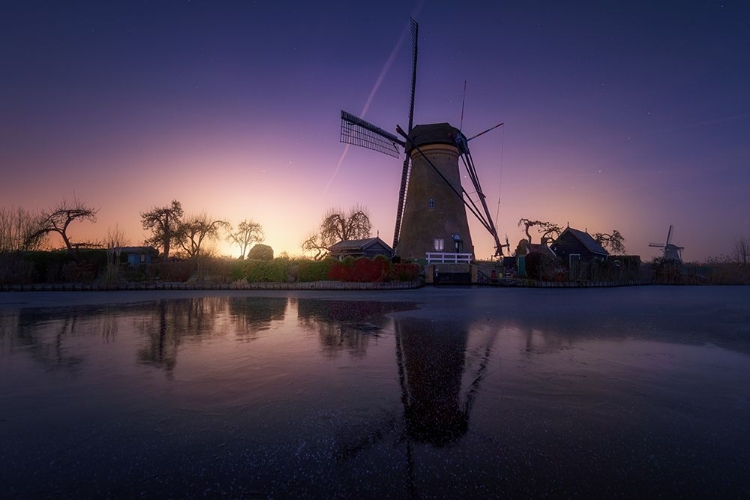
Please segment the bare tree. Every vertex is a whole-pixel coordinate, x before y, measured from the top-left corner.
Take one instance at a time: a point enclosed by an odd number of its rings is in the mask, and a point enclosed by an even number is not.
[[[124,231],[116,224],[114,228],[109,227],[105,243],[107,249],[113,248],[118,249],[128,245],[129,241],[125,235]]]
[[[50,233],[55,233],[59,234],[65,244],[68,251],[72,253],[74,245],[71,241],[67,232],[72,221],[85,221],[96,222],[98,210],[88,206],[82,201],[74,197],[73,201],[69,202],[64,199],[53,208],[42,214],[37,228],[29,234],[25,242],[25,247],[37,245],[39,240]]]
[[[47,235],[46,233],[36,238],[32,239],[30,237],[41,225],[41,216],[26,210],[22,207],[11,207],[9,208],[0,208],[0,252],[10,252],[26,250],[34,250],[40,248],[45,242]]]
[[[331,208],[325,214],[317,232],[309,234],[301,245],[304,252],[315,252],[314,259],[321,260],[327,256],[329,247],[340,241],[363,239],[370,236],[372,226],[366,208],[359,206],[354,206],[345,214],[343,210]]]
[[[107,236],[105,241],[107,254],[107,270],[106,275],[107,281],[115,281],[119,273],[119,266],[122,247],[127,245],[128,242],[123,231],[116,224],[115,228],[108,228]]]
[[[144,213],[140,213],[143,229],[152,231],[152,236],[145,240],[145,244],[163,249],[163,255],[166,260],[169,256],[170,250],[172,244],[177,242],[183,213],[180,201],[172,200],[171,206],[163,207],[155,207],[151,210]]]
[[[735,241],[732,252],[733,260],[738,263],[745,265],[748,263],[748,258],[750,255],[750,239],[743,236]]]
[[[315,252],[313,259],[317,261],[324,259],[328,255],[328,251],[327,247],[321,242],[319,233],[313,233],[315,234],[308,235],[307,239],[302,243],[302,247],[303,251],[308,252]]]
[[[558,225],[554,223],[544,221],[525,219],[527,218],[521,218],[518,223],[518,227],[524,226],[525,234],[530,245],[532,241],[530,230],[533,227],[538,227],[538,231],[541,235],[541,243],[545,244],[549,239],[553,239],[560,235],[562,228]]]
[[[221,220],[213,220],[204,213],[203,214],[191,216],[182,222],[178,230],[177,242],[190,258],[196,258],[201,256],[203,242],[207,241],[219,239],[221,230],[225,230],[231,227],[228,222]]]
[[[240,222],[236,230],[232,230],[230,226],[227,240],[238,245],[241,251],[240,260],[244,259],[248,249],[254,243],[258,243],[264,241],[265,237],[262,225],[251,220],[246,219]]]
[[[592,235],[593,239],[603,247],[615,254],[625,254],[625,248],[624,243],[625,239],[618,230],[614,229],[611,233],[595,233]]]
[[[346,215],[341,209],[329,209],[326,213],[320,227],[320,240],[323,245],[330,246],[340,241],[354,240],[368,238],[370,235],[372,226],[366,209],[359,206],[354,206]]]

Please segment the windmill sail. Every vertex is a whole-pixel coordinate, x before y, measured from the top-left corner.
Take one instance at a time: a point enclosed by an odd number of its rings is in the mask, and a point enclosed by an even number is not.
[[[399,146],[403,147],[405,143],[394,135],[389,133],[378,127],[354,115],[342,110],[341,113],[341,132],[340,141],[343,143],[351,144],[380,152],[396,158],[400,156]]]
[[[462,159],[467,172],[468,173],[482,208],[481,212],[474,202],[469,199],[474,207],[472,211],[479,221],[484,226],[494,239],[496,251],[496,256],[501,256],[503,245],[501,245],[496,228],[490,214],[489,209],[486,203],[486,197],[482,190],[471,154],[468,148],[467,141],[463,141],[464,137],[463,134],[459,134],[462,142],[461,147],[463,151]]]
[[[410,172],[410,156],[406,155],[403,163],[397,210],[397,214],[392,248],[396,251],[399,243],[402,220],[406,201],[406,194]],[[418,43],[418,23],[410,17],[412,40],[412,75],[410,93],[410,101],[407,136],[413,128],[413,121],[415,94],[417,71]]]

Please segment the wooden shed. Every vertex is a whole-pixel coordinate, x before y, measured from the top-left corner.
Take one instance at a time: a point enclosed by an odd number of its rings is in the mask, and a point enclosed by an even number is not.
[[[366,257],[370,258],[381,255],[391,259],[393,255],[393,249],[378,237],[357,240],[343,240],[333,245],[328,249],[331,256],[338,259],[342,259],[346,257]]]
[[[570,265],[573,261],[586,262],[597,260],[605,260],[609,254],[591,235],[586,232],[568,227],[559,236],[550,247],[554,254]]]

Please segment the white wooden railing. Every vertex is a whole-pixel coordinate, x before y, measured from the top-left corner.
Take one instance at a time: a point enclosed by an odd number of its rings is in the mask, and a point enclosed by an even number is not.
[[[442,263],[461,263],[470,264],[472,259],[472,253],[454,253],[432,252],[426,252],[427,264]]]

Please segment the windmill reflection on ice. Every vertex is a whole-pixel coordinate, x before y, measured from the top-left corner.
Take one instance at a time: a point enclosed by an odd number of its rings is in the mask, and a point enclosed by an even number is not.
[[[404,148],[406,155],[402,170],[393,242],[394,254],[402,258],[423,259],[428,252],[466,253],[473,257],[474,251],[466,213],[467,208],[494,238],[496,256],[502,256],[502,248],[482,190],[468,145],[469,141],[503,124],[496,125],[468,139],[460,130],[447,123],[426,124],[413,126],[413,119],[418,49],[418,24],[411,18],[413,50],[411,92],[407,131],[397,125],[396,130],[402,139],[362,119],[342,110],[341,115],[341,142],[375,150],[394,157],[400,157],[400,148]],[[475,201],[462,186],[458,160],[460,156],[476,195]]]
[[[455,322],[433,322],[423,319],[403,318],[395,321],[397,359],[407,435],[409,439],[442,446],[458,439],[467,432],[470,414],[482,380],[485,376],[495,337],[491,335],[478,352],[473,353],[480,359],[476,367],[469,367],[467,360],[469,338],[472,333],[465,323]]]
[[[340,441],[337,460],[345,461],[355,459],[377,444],[392,439],[394,446],[404,446],[404,469],[408,490],[416,495],[415,489],[422,478],[420,465],[430,461],[430,453],[424,456],[425,448],[446,448],[459,441],[467,434],[475,400],[487,375],[498,330],[492,327],[457,321],[432,321],[428,319],[409,317],[393,317],[393,324],[400,396],[403,411],[396,414],[390,413],[377,422],[369,425],[367,432]]]

